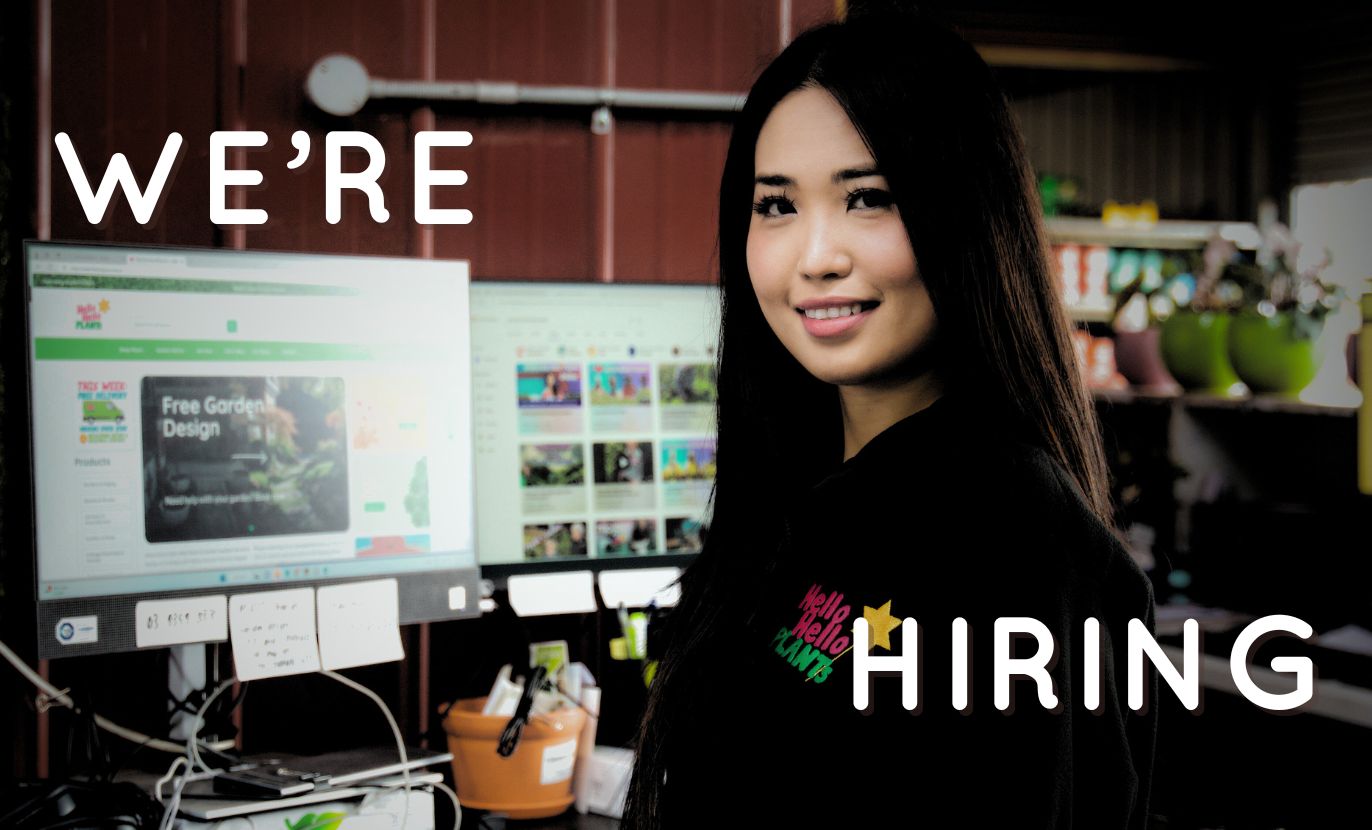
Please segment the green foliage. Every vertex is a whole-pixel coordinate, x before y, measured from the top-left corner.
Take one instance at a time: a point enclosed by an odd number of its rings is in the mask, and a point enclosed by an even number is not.
[[[1290,313],[1295,336],[1308,340],[1319,337],[1325,318],[1347,299],[1342,287],[1324,280],[1321,275],[1333,260],[1327,248],[1319,260],[1303,268],[1297,266],[1301,246],[1284,224],[1273,222],[1265,230],[1254,263],[1236,259],[1227,264],[1226,276],[1241,287],[1244,306],[1253,308],[1266,318],[1281,313]]]
[[[287,830],[337,830],[344,818],[346,818],[346,814],[341,812],[326,812],[321,814],[306,813],[293,823],[288,818],[282,820]]]
[[[405,507],[415,527],[420,528],[427,528],[430,522],[429,505],[429,491],[427,473],[427,458],[417,461],[410,485],[409,491],[404,500]]]

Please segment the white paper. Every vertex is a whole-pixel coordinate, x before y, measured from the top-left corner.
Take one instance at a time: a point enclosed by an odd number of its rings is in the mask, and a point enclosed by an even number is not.
[[[598,606],[595,599],[593,574],[588,570],[571,572],[510,576],[508,580],[508,594],[510,605],[517,615],[526,617],[545,615],[595,612]]]
[[[565,742],[544,747],[541,764],[540,785],[547,785],[569,780],[572,775],[576,755],[577,739],[573,739]]]
[[[634,761],[633,750],[617,747],[595,746],[583,771],[577,774],[585,776],[585,782],[579,785],[581,792],[577,808],[579,812],[590,812],[615,818],[622,817]]]
[[[336,669],[402,660],[404,656],[399,629],[398,582],[394,578],[321,587],[317,593],[320,655],[325,669]]]
[[[308,587],[231,596],[229,602],[231,638],[237,678],[242,681],[318,671],[321,665],[315,627],[314,591]]]
[[[138,602],[135,607],[135,639],[138,648],[194,643],[223,641],[228,638],[228,617],[227,598],[224,594],[159,600],[147,600]]]
[[[680,586],[671,584],[682,574],[678,567],[664,568],[601,571],[598,581],[600,592],[605,607],[612,609],[618,608],[621,604],[628,608],[644,608],[655,599],[659,607],[671,607],[676,605],[680,595]]]

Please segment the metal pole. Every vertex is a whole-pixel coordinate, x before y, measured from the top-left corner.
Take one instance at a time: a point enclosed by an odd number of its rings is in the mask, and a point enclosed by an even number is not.
[[[470,101],[486,104],[501,105],[529,104],[596,107],[603,106],[646,109],[718,112],[735,112],[741,109],[746,96],[742,94],[687,91],[673,91],[565,86],[537,86],[506,82],[476,81],[450,82],[400,81],[371,78],[368,96],[373,99],[396,98],[423,100]]]
[[[510,105],[525,104],[597,108],[616,107],[664,111],[688,111],[714,113],[732,113],[741,110],[746,96],[741,93],[618,88],[614,86],[596,87],[526,85],[513,82],[479,80],[475,81],[399,80],[371,78],[359,60],[345,54],[332,54],[314,63],[306,82],[307,95],[321,109],[334,115],[353,116],[371,99],[402,99],[414,101],[468,101],[491,105]]]

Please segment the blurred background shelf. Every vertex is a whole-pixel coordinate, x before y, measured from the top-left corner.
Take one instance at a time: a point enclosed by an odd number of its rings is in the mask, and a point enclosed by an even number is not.
[[[1211,394],[1162,392],[1131,388],[1122,390],[1106,389],[1093,389],[1093,396],[1098,403],[1126,405],[1135,404],[1159,404],[1178,403],[1191,409],[1210,409],[1328,416],[1342,418],[1355,418],[1359,408],[1354,405],[1310,402],[1271,396],[1249,396],[1232,398]]]
[[[1095,323],[1107,323],[1111,321],[1115,313],[1115,307],[1112,296],[1110,303],[1095,305],[1067,305],[1068,312],[1071,319],[1078,322]]]
[[[1110,227],[1096,217],[1047,217],[1047,226],[1053,243],[1093,244],[1105,246],[1173,250],[1202,249],[1216,232],[1243,250],[1256,250],[1261,239],[1257,226],[1249,222],[1162,220],[1147,228]]]

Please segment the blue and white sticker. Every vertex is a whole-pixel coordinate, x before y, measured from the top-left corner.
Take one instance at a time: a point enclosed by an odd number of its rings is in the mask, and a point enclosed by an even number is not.
[[[70,645],[94,643],[98,641],[98,617],[94,615],[86,616],[61,618],[56,625],[55,632],[56,639],[63,645]]]

